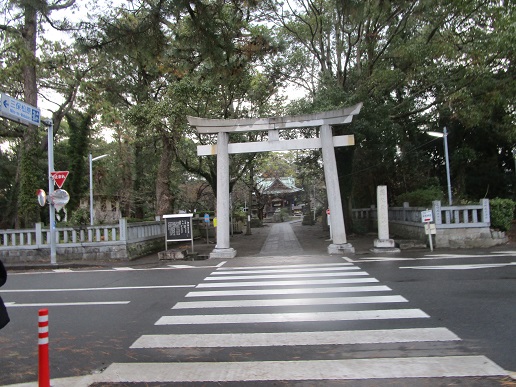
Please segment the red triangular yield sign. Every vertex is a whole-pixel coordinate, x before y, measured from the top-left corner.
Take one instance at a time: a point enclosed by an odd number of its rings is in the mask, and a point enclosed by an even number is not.
[[[55,171],[50,173],[56,185],[61,189],[69,173],[69,171]]]

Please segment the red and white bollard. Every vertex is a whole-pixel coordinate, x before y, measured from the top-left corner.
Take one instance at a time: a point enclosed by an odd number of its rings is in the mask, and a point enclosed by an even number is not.
[[[50,387],[50,378],[49,355],[49,341],[48,318],[48,309],[40,309],[38,319],[38,352],[39,356],[38,371],[38,379],[39,387]]]

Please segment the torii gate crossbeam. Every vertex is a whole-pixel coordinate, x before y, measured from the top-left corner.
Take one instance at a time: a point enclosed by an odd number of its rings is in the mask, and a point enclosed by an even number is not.
[[[199,156],[217,155],[217,243],[209,258],[232,258],[236,256],[236,251],[230,247],[229,173],[229,154],[322,148],[324,171],[329,207],[331,211],[330,219],[332,230],[333,243],[328,248],[328,254],[337,254],[345,251],[354,253],[354,247],[347,243],[334,148],[335,146],[354,146],[354,135],[333,137],[331,126],[350,123],[353,117],[361,111],[362,103],[350,107],[314,114],[285,117],[276,117],[252,119],[206,119],[187,116],[189,124],[197,130],[199,134],[217,134],[217,145],[198,145],[197,150]],[[308,139],[279,140],[279,130],[306,128],[320,127],[320,137]],[[229,143],[229,132],[268,131],[268,141],[260,142],[236,143]]]

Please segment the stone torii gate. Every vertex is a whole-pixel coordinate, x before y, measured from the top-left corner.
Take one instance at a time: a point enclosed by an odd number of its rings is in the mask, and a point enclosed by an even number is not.
[[[334,147],[354,145],[354,135],[333,136],[331,126],[350,123],[353,117],[361,111],[362,102],[353,106],[336,110],[313,114],[285,117],[277,117],[249,119],[206,119],[187,116],[190,126],[195,127],[199,134],[217,134],[217,145],[198,145],[197,150],[198,156],[217,155],[217,243],[214,249],[210,254],[210,258],[232,258],[236,256],[236,250],[230,247],[230,235],[229,154],[304,149],[322,148],[324,171],[329,207],[331,211],[330,221],[332,231],[333,243],[328,246],[328,254],[337,254],[344,251],[354,252],[352,245],[347,243]],[[320,138],[280,140],[279,130],[289,130],[309,127],[320,128]],[[268,141],[240,143],[229,143],[229,132],[248,132],[251,131],[268,131]]]

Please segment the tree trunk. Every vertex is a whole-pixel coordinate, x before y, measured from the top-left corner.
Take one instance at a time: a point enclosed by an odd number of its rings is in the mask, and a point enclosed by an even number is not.
[[[173,208],[173,202],[174,198],[170,188],[170,180],[169,178],[172,161],[172,147],[171,140],[165,132],[162,136],[163,148],[157,173],[156,186],[156,214],[160,216],[171,213]]]
[[[39,147],[38,128],[33,125],[29,125],[25,131],[23,140],[21,160],[20,191],[18,202],[20,225],[22,227],[32,227],[39,219],[39,210],[34,193],[38,186],[38,151]],[[25,17],[24,26],[22,34],[25,44],[23,73],[24,79],[24,102],[37,107],[36,53],[37,23],[37,12],[35,8],[26,4],[24,12]]]

